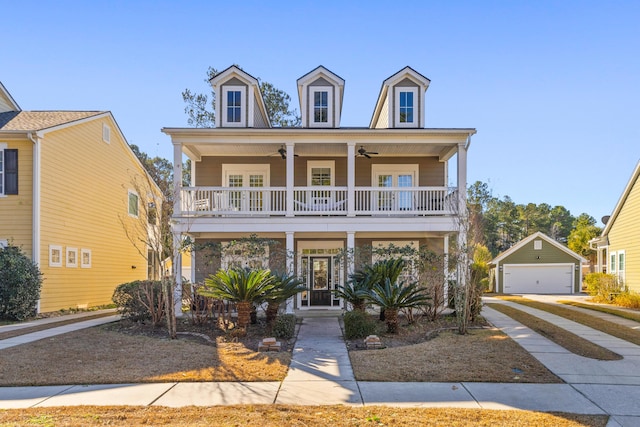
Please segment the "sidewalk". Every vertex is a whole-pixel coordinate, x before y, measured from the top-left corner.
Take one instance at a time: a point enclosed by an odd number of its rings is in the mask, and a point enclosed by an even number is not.
[[[600,362],[574,355],[497,311],[484,307],[483,314],[489,321],[509,335],[567,383],[563,384],[439,383],[407,383],[361,382],[355,380],[337,317],[305,318],[301,326],[288,375],[282,382],[159,383],[149,384],[75,385],[36,387],[0,387],[0,408],[19,408],[74,405],[153,405],[177,407],[189,405],[207,406],[236,404],[363,405],[383,405],[403,407],[443,407],[493,409],[518,409],[548,412],[556,411],[585,414],[608,414],[612,416],[608,426],[639,426],[640,420],[640,349],[636,346],[582,326],[537,310],[535,314],[624,354],[624,361]]]

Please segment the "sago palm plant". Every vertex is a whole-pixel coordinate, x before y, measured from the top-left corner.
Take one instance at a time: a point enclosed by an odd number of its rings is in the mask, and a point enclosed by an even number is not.
[[[235,302],[238,315],[238,327],[245,331],[250,321],[250,314],[252,309],[253,303],[262,299],[275,287],[275,280],[269,269],[262,269],[252,270],[240,268],[234,268],[227,270],[219,270],[216,274],[211,276],[205,280],[204,287],[199,289],[198,293],[204,296],[227,300]]]
[[[398,329],[398,313],[400,309],[407,308],[417,308],[429,304],[430,297],[425,294],[415,283],[405,284],[394,282],[387,278],[383,284],[376,284],[368,295],[368,299],[373,303],[381,307],[385,313],[385,321],[387,325],[387,331],[390,333],[396,333]]]
[[[370,289],[367,282],[361,280],[351,279],[346,285],[337,287],[333,292],[337,298],[342,298],[347,303],[351,304],[354,310],[361,311],[365,311],[367,299]]]
[[[298,277],[284,273],[273,273],[272,275],[274,283],[274,287],[265,296],[265,301],[267,302],[266,315],[267,324],[272,324],[275,319],[277,318],[279,306],[288,299],[294,296],[298,293],[306,290],[306,286]]]

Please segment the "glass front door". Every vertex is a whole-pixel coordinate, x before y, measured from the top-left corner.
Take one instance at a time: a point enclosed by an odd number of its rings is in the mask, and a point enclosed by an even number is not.
[[[311,306],[331,306],[331,291],[330,286],[332,281],[331,278],[331,270],[330,266],[331,262],[331,257],[311,257],[310,260],[311,264],[310,279],[310,297]]]

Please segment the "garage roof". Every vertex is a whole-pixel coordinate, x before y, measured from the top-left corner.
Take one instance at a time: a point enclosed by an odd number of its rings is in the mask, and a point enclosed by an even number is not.
[[[507,250],[503,252],[493,259],[490,263],[494,265],[501,261],[508,256],[517,251],[524,246],[530,242],[536,239],[541,239],[563,251],[582,262],[588,262],[585,258],[574,252],[569,249],[555,240],[551,238],[545,234],[541,232],[537,232],[533,234],[522,240]]]

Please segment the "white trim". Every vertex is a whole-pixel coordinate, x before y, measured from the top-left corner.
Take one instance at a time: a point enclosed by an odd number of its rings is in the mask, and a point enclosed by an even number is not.
[[[270,187],[270,165],[266,163],[264,164],[226,164],[222,164],[222,179],[223,187],[229,187],[228,179],[228,175],[232,173],[243,175],[243,188],[249,188],[248,181],[244,181],[248,179],[248,175],[255,174],[262,174],[264,177],[264,187]]]
[[[129,216],[135,218],[139,218],[140,210],[140,197],[136,191],[130,189],[128,190],[127,201],[127,211]],[[136,200],[135,213],[132,213],[131,197],[133,194],[136,198]]]
[[[5,179],[4,181],[5,173],[5,169],[4,152],[7,148],[7,144],[5,143],[0,143],[0,197],[4,197],[5,195]]]
[[[420,114],[419,107],[419,92],[418,87],[414,87],[394,86],[394,127],[399,128],[415,128],[419,127],[419,115]],[[412,122],[400,122],[400,94],[405,92],[412,93],[413,95],[413,102],[412,109],[413,107]]]
[[[80,260],[81,264],[81,268],[91,268],[92,266],[92,251],[89,249],[83,249],[85,248],[81,249],[81,255]],[[85,255],[88,255],[88,262],[85,262]]]
[[[317,168],[330,168],[331,182],[328,186],[335,186],[335,160],[309,160],[307,163],[307,185],[311,187],[312,186],[312,169]]]
[[[78,248],[68,247],[66,249],[66,267],[74,268],[78,267]],[[68,255],[73,254],[72,258]]]
[[[221,111],[222,119],[222,125],[225,127],[247,127],[247,116],[248,110],[247,88],[246,86],[224,85],[222,88],[222,107]],[[227,114],[228,101],[227,96],[228,92],[240,92],[240,122],[229,122]]]
[[[52,267],[62,267],[63,251],[63,249],[61,245],[49,245],[49,266]],[[57,253],[57,260],[53,259],[55,258],[56,251]]]
[[[334,96],[333,97],[334,86],[309,86],[308,112],[309,118],[309,127],[321,128],[328,127],[330,128],[334,126],[335,107],[333,102]],[[316,122],[314,111],[315,106],[314,102],[315,98],[315,93],[327,92],[327,122]]]
[[[539,238],[547,242],[566,253],[572,256],[578,260],[582,263],[588,262],[585,258],[572,251],[548,236],[541,232],[536,232],[525,238],[520,241],[510,248],[503,252],[493,259],[490,263],[492,264],[496,264],[501,261],[508,256],[521,248],[533,240]]]
[[[332,267],[334,267],[333,263],[336,258],[334,254],[319,254],[315,255],[307,254],[303,255],[303,250],[308,249],[323,249],[327,250],[338,249],[343,249],[345,242],[341,240],[331,240],[325,241],[309,240],[299,240],[297,243],[296,260],[298,277],[301,277],[302,271],[302,259],[315,256],[322,257],[330,257],[332,260]],[[308,306],[302,306],[302,291],[296,295],[296,305],[299,310],[309,310],[318,307],[329,310],[341,310],[344,306],[344,300],[340,297],[340,302],[338,306],[333,306],[333,295],[331,298],[331,305],[327,306],[314,306],[310,305],[310,296],[308,293]],[[337,284],[340,285],[344,284],[346,280],[342,269]]]
[[[537,239],[533,241],[534,245],[534,250],[541,250],[543,249],[542,244],[542,240],[538,239]]]
[[[376,164],[371,165],[372,174],[371,179],[371,187],[378,187],[378,181],[377,177],[382,174],[388,174],[393,176],[393,180],[392,187],[399,187],[398,182],[397,184],[398,175],[405,175],[409,173],[413,174],[413,180],[412,187],[419,187],[419,164]]]

